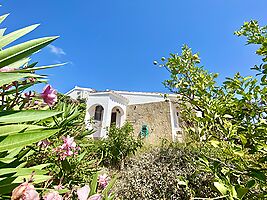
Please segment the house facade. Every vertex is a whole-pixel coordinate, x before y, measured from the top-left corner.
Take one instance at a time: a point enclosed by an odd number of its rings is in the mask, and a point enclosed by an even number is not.
[[[118,91],[113,90],[97,91],[91,88],[83,88],[77,86],[65,94],[74,99],[85,99],[87,105],[85,122],[88,128],[96,130],[92,137],[97,138],[107,137],[107,131],[111,124],[115,124],[117,127],[121,127],[126,121],[130,122],[133,126],[136,135],[141,134],[145,134],[146,140],[151,143],[154,143],[163,138],[174,141],[181,141],[183,137],[181,126],[179,119],[179,106],[176,100],[176,95],[172,94],[168,94],[166,99],[165,94],[150,92],[140,92]]]

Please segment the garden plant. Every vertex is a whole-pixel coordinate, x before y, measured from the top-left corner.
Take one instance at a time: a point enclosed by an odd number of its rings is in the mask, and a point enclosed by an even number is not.
[[[86,157],[87,153],[83,147],[85,136],[91,134],[85,128],[83,123],[84,109],[83,105],[76,102],[70,102],[71,100],[59,94],[51,85],[47,84],[47,76],[35,73],[40,70],[63,65],[63,64],[44,66],[38,66],[38,62],[31,62],[30,56],[46,46],[59,37],[46,37],[35,39],[11,46],[11,43],[32,31],[39,26],[38,24],[23,28],[5,35],[5,29],[0,29],[0,97],[1,95],[0,107],[0,198],[16,200],[25,199],[33,200],[44,199],[78,199],[82,200],[93,199],[112,199],[114,195],[110,191],[115,179],[111,179],[107,174],[103,174],[96,165],[96,161]],[[31,90],[32,86],[41,83],[46,84],[42,92],[38,93]],[[4,21],[8,14],[0,16],[0,22]]]

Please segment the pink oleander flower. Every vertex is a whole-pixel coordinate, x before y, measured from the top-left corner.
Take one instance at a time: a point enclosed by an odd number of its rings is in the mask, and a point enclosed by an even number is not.
[[[40,200],[39,194],[38,194],[33,185],[27,182],[21,184],[12,191],[12,195],[11,200]]]
[[[53,106],[57,101],[57,94],[56,90],[55,90],[51,87],[52,86],[48,84],[48,85],[45,86],[42,93],[41,94],[41,98],[43,98],[44,102],[48,104],[49,106]]]
[[[11,67],[5,66],[7,67],[0,68],[0,72],[8,72],[13,71],[16,69]]]
[[[59,147],[55,148],[54,151],[58,153],[60,160],[65,160],[66,158],[67,157],[75,155],[77,155],[79,150],[80,150],[80,147],[76,146],[76,144],[73,137],[68,136],[66,137],[62,137],[64,144]]]
[[[45,200],[63,200],[63,197],[60,195],[59,194],[57,191],[52,191],[54,192],[51,192],[47,194],[42,198]]]
[[[87,199],[89,200],[101,200],[102,199],[102,195],[100,194],[94,194],[96,195],[92,195],[92,196]]]
[[[104,189],[108,184],[109,178],[107,174],[101,174],[103,175],[99,175],[98,180],[99,186]]]
[[[68,148],[75,148],[76,146],[76,144],[74,140],[74,137],[70,137],[69,135],[66,137],[63,136],[62,138],[64,142],[64,144],[62,146],[63,149]]]
[[[45,149],[52,143],[50,142],[46,139],[44,140],[42,140],[37,143],[37,147],[38,146],[42,148]]]
[[[86,185],[81,188],[77,189],[77,192],[78,200],[87,200],[88,197],[90,192],[90,187],[87,185]]]

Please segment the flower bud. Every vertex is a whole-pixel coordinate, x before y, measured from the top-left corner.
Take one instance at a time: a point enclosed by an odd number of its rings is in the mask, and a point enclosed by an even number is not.
[[[11,200],[40,200],[39,195],[35,189],[33,185],[27,182],[21,184],[12,191],[12,195]]]

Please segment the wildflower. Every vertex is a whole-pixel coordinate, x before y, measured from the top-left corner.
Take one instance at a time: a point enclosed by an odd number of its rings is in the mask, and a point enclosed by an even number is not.
[[[107,174],[101,174],[103,175],[99,175],[98,180],[99,185],[101,188],[105,188],[108,184],[109,178]]]
[[[101,200],[102,199],[102,195],[100,194],[96,194],[88,198],[88,200]]]
[[[56,90],[55,90],[51,87],[52,86],[48,84],[48,85],[45,86],[42,93],[41,94],[42,99],[43,97],[44,102],[48,104],[49,106],[53,106],[55,103],[56,101],[57,103],[57,94]]]
[[[16,69],[11,67],[5,66],[7,67],[0,68],[0,72],[8,72],[13,71]]]
[[[90,192],[90,189],[88,185],[86,185],[81,188],[77,189],[78,200],[87,200],[88,197]]]
[[[40,200],[39,195],[35,189],[33,185],[27,182],[25,182],[21,184],[12,191],[12,195],[11,200]]]
[[[51,192],[47,194],[42,198],[45,200],[63,200],[63,197],[60,195],[59,194],[57,191],[52,191],[54,192]]]

